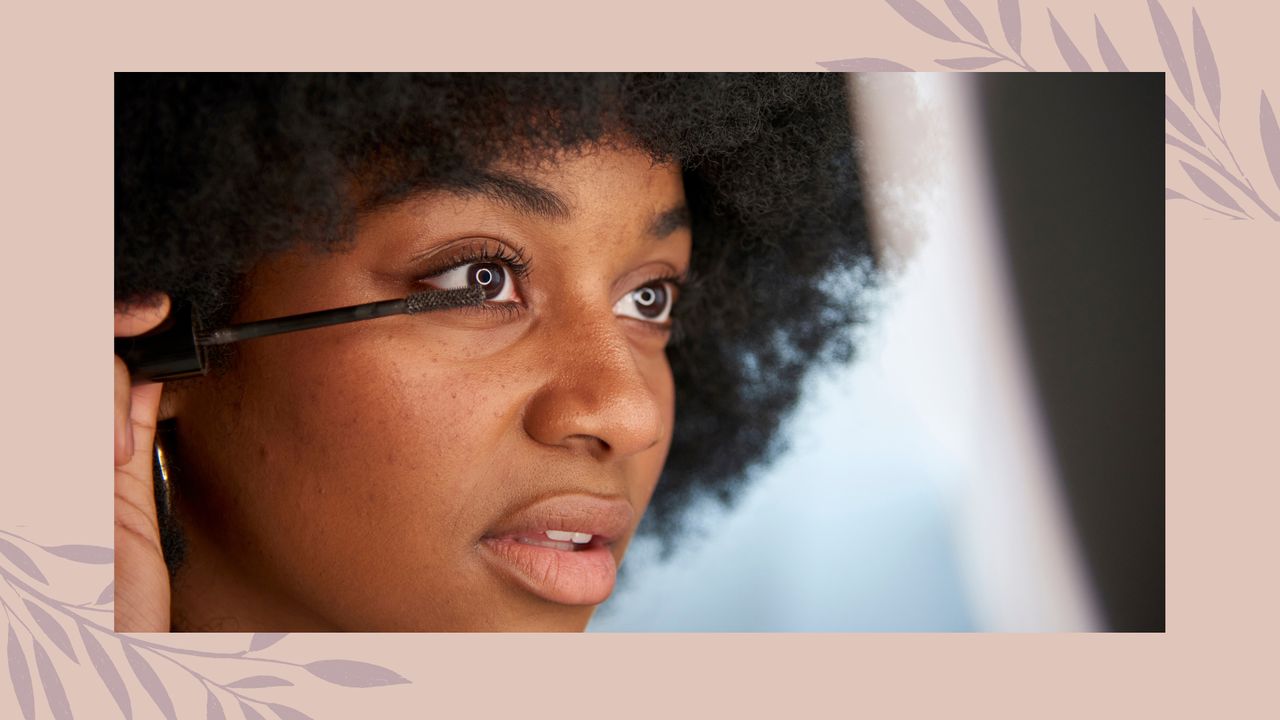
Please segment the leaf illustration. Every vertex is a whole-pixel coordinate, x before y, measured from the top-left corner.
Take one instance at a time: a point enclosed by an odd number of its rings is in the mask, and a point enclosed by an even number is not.
[[[1187,199],[1186,197],[1177,191],[1166,187],[1165,190],[1165,200],[1180,199]]]
[[[1021,33],[1020,10],[1018,0],[999,0],[998,7],[1001,24],[1007,41],[1015,53],[1020,53],[1021,41]]]
[[[1119,55],[1096,15],[1095,16],[1096,38],[1100,54],[1107,69],[1112,72],[1128,72],[1129,70]]]
[[[155,703],[160,712],[169,720],[177,720],[173,704],[162,683],[155,672],[140,654],[128,644],[123,644],[123,650],[127,660],[134,672],[140,683]]]
[[[1091,72],[1092,69],[1055,17],[1050,9],[1048,13],[1052,32],[1060,53],[1072,72]]]
[[[7,656],[10,679],[20,708],[25,720],[34,720],[34,697],[29,665],[11,623],[8,628],[7,645]]]
[[[257,675],[240,679],[227,685],[230,688],[258,688],[282,686],[290,686],[294,684],[289,681],[275,676]]]
[[[946,0],[947,5],[952,14],[964,29],[977,39],[985,43],[989,41],[984,29],[979,21],[961,0]]]
[[[249,651],[252,652],[264,649],[273,645],[285,637],[287,633],[255,633],[251,639]]]
[[[43,630],[46,636],[65,654],[74,662],[79,663],[78,658],[75,654],[70,640],[65,630],[42,608],[24,597],[24,603],[38,626]]]
[[[372,687],[411,682],[394,672],[379,666],[362,662],[335,659],[314,661],[302,666],[315,676],[331,683],[347,687]]]
[[[211,690],[209,690],[207,698],[207,720],[225,720],[225,714],[220,703]]]
[[[1165,134],[1165,144],[1174,146],[1194,155],[1203,157],[1200,153],[1180,139],[1167,132]]]
[[[1148,0],[1149,8],[1160,45],[1168,67],[1182,95],[1194,106],[1195,100],[1188,70],[1178,37],[1170,20],[1158,0]]]
[[[1190,140],[1203,147],[1204,143],[1202,139],[1189,119],[1167,94],[1166,97],[1166,119],[1180,132]]]
[[[1269,167],[1276,185],[1280,188],[1280,129],[1277,125],[1277,119],[1264,90],[1260,100],[1260,127],[1261,139]]]
[[[913,72],[912,68],[886,59],[865,57],[853,58],[820,62],[818,64],[831,71],[848,72]]]
[[[43,584],[47,584],[47,579],[27,554],[15,545],[4,539],[0,538],[0,554],[2,554],[17,567],[24,571],[29,576]]]
[[[80,637],[92,664],[123,714],[125,718],[132,718],[131,700],[123,681],[110,658],[85,626],[80,625]]]
[[[33,647],[38,673],[45,692],[47,702],[53,715],[56,720],[72,720],[73,716],[63,685],[48,655],[39,643],[33,642]]]
[[[955,42],[961,40],[944,23],[916,0],[886,0],[890,7],[911,24],[922,31],[940,39]]]
[[[1219,74],[1214,55],[1206,34],[1197,13],[1193,7],[1193,45],[1200,82],[1211,110],[1216,118],[1220,119],[1220,83]]]
[[[111,581],[100,594],[94,604],[97,605],[102,605],[114,601],[114,581]]]
[[[989,57],[967,57],[963,58],[936,59],[935,62],[946,67],[957,70],[972,70],[988,66],[1000,60],[999,58]]]
[[[241,700],[239,704],[244,716],[245,720],[266,720],[263,716],[250,706]]]
[[[106,564],[114,561],[114,552],[112,548],[88,545],[62,545],[48,548],[44,550],[60,557],[78,562],[90,564]]]
[[[1239,205],[1225,190],[1197,168],[1184,161],[1179,162],[1194,184],[1208,197],[1223,206],[1244,213],[1243,209]]]
[[[1180,149],[1186,152],[1199,162],[1201,167],[1215,170],[1225,178],[1230,179],[1233,177],[1227,172],[1223,166],[1211,157],[1199,151],[1170,133],[1166,132],[1165,137],[1166,144]],[[1237,188],[1244,190],[1244,186],[1237,184]]]
[[[278,704],[267,703],[268,707],[282,720],[313,720],[311,717],[291,707]]]

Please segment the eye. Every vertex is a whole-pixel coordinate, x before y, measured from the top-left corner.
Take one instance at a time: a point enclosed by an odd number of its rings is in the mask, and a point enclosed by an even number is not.
[[[503,262],[485,261],[465,264],[423,279],[428,284],[441,290],[462,289],[469,287],[479,287],[484,290],[486,301],[493,302],[517,302],[521,299],[516,293],[511,271]]]
[[[673,305],[674,293],[671,281],[662,280],[648,283],[627,293],[615,304],[613,311],[617,315],[654,323],[663,323],[668,320]]]

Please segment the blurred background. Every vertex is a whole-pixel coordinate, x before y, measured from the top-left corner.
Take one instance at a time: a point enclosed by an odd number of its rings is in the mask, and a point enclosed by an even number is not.
[[[876,296],[874,321],[856,331],[859,355],[853,363],[813,376],[788,430],[790,450],[762,472],[727,510],[712,501],[699,508],[672,558],[659,559],[656,544],[639,539],[629,551],[619,588],[594,616],[591,631],[1164,631],[1164,119],[1162,74],[850,74],[859,154],[878,251],[890,277]]]

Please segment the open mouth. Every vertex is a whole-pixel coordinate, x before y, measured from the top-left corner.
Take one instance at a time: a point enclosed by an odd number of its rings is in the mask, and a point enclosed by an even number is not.
[[[594,547],[602,546],[603,542],[594,535],[589,533],[566,531],[548,530],[541,533],[533,534],[523,534],[512,537],[514,541],[524,544],[570,552],[582,551]]]
[[[615,584],[617,568],[613,545],[629,531],[634,516],[630,504],[623,500],[577,495],[546,498],[507,517],[480,540],[482,554],[495,570],[532,594],[553,602],[572,605],[588,605],[602,603],[611,593]]]

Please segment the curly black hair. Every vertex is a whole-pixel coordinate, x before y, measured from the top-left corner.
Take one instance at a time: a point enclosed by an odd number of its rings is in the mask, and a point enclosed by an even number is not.
[[[643,529],[669,538],[680,529],[681,509],[707,493],[727,503],[749,474],[783,447],[778,429],[799,399],[802,381],[814,365],[850,359],[854,348],[850,328],[865,319],[860,290],[872,287],[876,278],[854,154],[846,80],[841,74],[815,74],[559,74],[117,75],[115,88],[116,166],[115,301],[129,301],[157,291],[194,303],[205,326],[221,324],[235,311],[243,277],[260,258],[303,241],[340,251],[360,213],[425,189],[468,187],[493,161],[615,141],[620,137],[659,160],[680,163],[692,220],[694,281],[681,299],[676,335],[668,350],[677,386],[677,419],[672,447]],[[360,183],[359,200],[353,200],[352,181]]]

